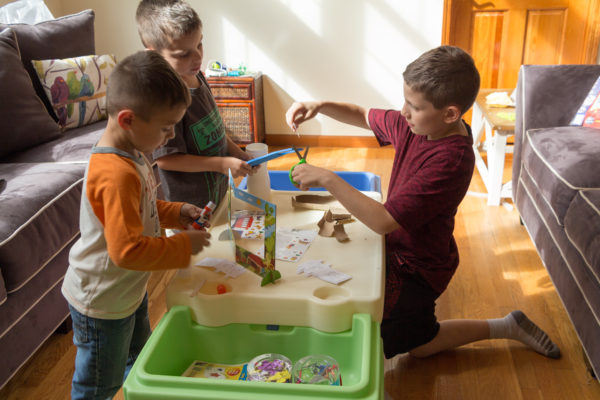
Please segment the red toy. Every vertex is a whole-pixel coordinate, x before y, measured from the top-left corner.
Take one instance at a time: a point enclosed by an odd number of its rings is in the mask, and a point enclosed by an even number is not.
[[[219,284],[216,289],[218,294],[223,294],[227,292],[227,289],[225,285],[223,284]]]

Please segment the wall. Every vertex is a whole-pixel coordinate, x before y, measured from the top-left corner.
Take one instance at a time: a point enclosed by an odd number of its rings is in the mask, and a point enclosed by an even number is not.
[[[443,12],[443,0],[404,1],[400,0],[188,0],[203,20],[205,57],[203,69],[209,60],[218,60],[234,67],[243,61],[249,69],[262,71],[265,76],[264,89],[266,126],[267,134],[292,134],[284,119],[285,112],[294,100],[326,99],[352,102],[367,107],[398,108],[403,104],[402,85],[402,73],[407,64],[423,52],[440,44]],[[96,11],[96,45],[98,53],[114,53],[119,59],[141,48],[134,17],[138,1],[104,0],[51,0],[46,2],[55,16],[70,14],[90,7]],[[340,124],[326,117],[320,116],[300,127],[302,134],[342,135],[369,135],[369,131]]]

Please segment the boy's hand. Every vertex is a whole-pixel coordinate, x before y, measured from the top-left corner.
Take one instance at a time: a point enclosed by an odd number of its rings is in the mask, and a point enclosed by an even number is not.
[[[233,176],[235,178],[242,176],[250,175],[254,174],[255,170],[245,161],[238,158],[232,157],[224,157],[223,168],[224,166],[223,172],[226,176],[228,173],[228,169],[230,169]]]
[[[291,129],[295,132],[298,126],[302,123],[314,117],[319,113],[320,105],[318,102],[294,102],[290,107],[286,113],[286,122]]]
[[[201,251],[205,247],[210,246],[209,238],[211,237],[210,233],[204,231],[194,230],[187,230],[182,233],[188,235],[189,239],[190,239],[191,251],[192,254],[196,254]]]
[[[311,165],[306,163],[304,164],[300,164],[295,166],[292,173],[293,178],[300,190],[307,190],[312,187],[326,187],[330,177],[333,172],[329,170]]]
[[[181,207],[180,212],[180,221],[181,225],[187,229],[193,229],[192,224],[196,219],[200,217],[202,209],[198,207],[188,203],[186,203]]]

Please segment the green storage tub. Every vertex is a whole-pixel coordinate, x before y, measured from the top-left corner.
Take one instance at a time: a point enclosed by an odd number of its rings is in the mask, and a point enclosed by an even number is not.
[[[268,330],[266,325],[232,324],[219,327],[205,327],[192,321],[190,309],[185,306],[174,306],[164,316],[152,334],[133,367],[123,386],[126,400],[157,399],[163,400],[176,399],[238,399],[242,400],[319,399],[383,399],[383,357],[378,323],[371,320],[370,314],[353,314],[352,330],[336,333],[328,333],[305,327],[280,326],[278,330]],[[285,355],[294,362],[309,354],[328,354],[339,362],[343,386],[328,386],[285,383],[273,383],[182,377],[181,375],[194,360],[223,364],[242,364],[263,353],[279,353]]]

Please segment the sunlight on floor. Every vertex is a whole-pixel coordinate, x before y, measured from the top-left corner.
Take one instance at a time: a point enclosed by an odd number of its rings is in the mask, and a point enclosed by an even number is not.
[[[504,272],[503,275],[504,279],[514,281],[520,286],[524,296],[536,295],[545,292],[554,290],[554,287],[545,269],[538,269],[540,270],[525,272],[524,271],[518,272]]]

